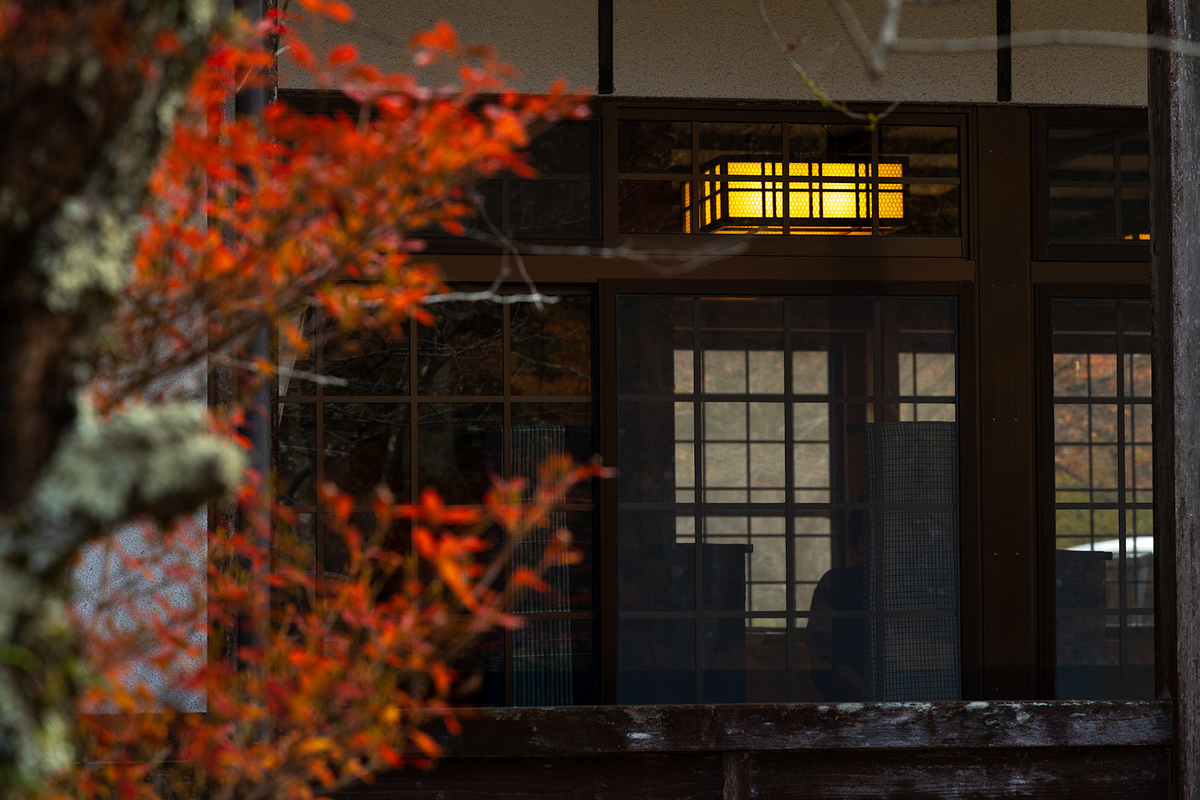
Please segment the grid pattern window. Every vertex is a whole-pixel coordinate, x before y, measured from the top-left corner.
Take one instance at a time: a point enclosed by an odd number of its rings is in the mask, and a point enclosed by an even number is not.
[[[1042,132],[1039,141],[1039,179],[1037,220],[1040,258],[1056,260],[1147,260],[1149,256],[1149,143],[1145,113],[1117,112],[1068,112],[1042,111]]]
[[[957,301],[953,298],[846,298],[617,295],[616,301],[618,664],[618,701],[626,704],[957,699],[961,694],[957,402]]]
[[[400,500],[415,500],[421,488],[434,486],[450,504],[479,504],[495,476],[524,476],[535,486],[539,464],[552,454],[566,452],[586,462],[595,451],[592,416],[592,297],[567,294],[541,308],[526,303],[452,302],[430,305],[433,325],[406,322],[401,336],[371,334],[345,341],[311,312],[307,319],[311,355],[301,359],[281,348],[276,413],[277,498],[300,515],[300,537],[311,546],[314,568],[322,579],[337,577],[343,554],[336,537],[327,537],[315,487],[328,480],[361,499],[364,529],[370,529],[369,495],[378,484],[387,485]],[[492,705],[570,705],[596,702],[592,550],[593,486],[585,486],[565,503],[547,524],[515,547],[509,567],[535,566],[555,530],[568,527],[583,558],[579,564],[552,568],[546,576],[551,591],[521,595],[513,608],[527,624],[487,640],[462,668],[480,673],[484,683],[475,701]]]
[[[1146,301],[1104,300],[1056,300],[1052,306],[1053,348],[1054,515],[1056,634],[1056,696],[1063,699],[1152,699],[1154,688],[1154,643],[1150,306]]]
[[[872,129],[865,126],[798,121],[706,121],[700,115],[693,119],[619,119],[617,126],[617,224],[619,233],[641,233],[911,236],[958,237],[961,232],[960,128],[955,125],[885,124]]]
[[[538,172],[532,179],[506,174],[501,177],[481,182],[475,189],[475,201],[479,211],[467,224],[468,237],[496,242],[501,236],[525,239],[588,240],[599,238],[601,233],[599,124],[595,121],[564,121],[541,130],[533,130],[528,150],[529,164]]]

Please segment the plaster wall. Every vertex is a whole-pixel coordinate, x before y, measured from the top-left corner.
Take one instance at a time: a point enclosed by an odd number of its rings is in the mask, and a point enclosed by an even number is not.
[[[1052,46],[1017,48],[1012,53],[1013,102],[1020,103],[1142,106],[1146,104],[1147,58],[1144,50],[1091,46]],[[1012,32],[1064,29],[1069,30],[1098,30],[1146,33],[1146,2],[1138,0],[1012,0]]]
[[[358,45],[363,58],[384,69],[411,72],[413,67],[406,43],[413,32],[432,27],[440,18],[451,22],[463,43],[485,43],[498,49],[501,59],[514,65],[518,73],[511,82],[519,91],[542,92],[556,79],[564,76],[572,87],[595,91],[598,72],[598,6],[595,0],[497,0],[487,3],[471,0],[349,0],[355,11],[355,20],[345,27],[326,22],[318,29],[309,28],[305,34],[318,52],[332,45],[348,40]],[[314,88],[299,75],[282,70],[280,77],[280,88]]]
[[[617,95],[640,96],[776,99],[810,101],[814,98],[770,37],[754,0],[694,0],[684,3],[661,0],[614,0],[614,82]],[[873,79],[841,21],[827,0],[764,0],[768,16],[784,40],[796,46],[793,54],[831,99],[852,101],[961,102],[994,102],[996,98],[996,58],[993,52],[954,54],[893,54],[882,77]],[[905,4],[899,30],[904,37],[987,36],[996,34],[994,0],[963,0],[953,3]],[[869,38],[874,38],[882,22],[884,4],[878,0],[849,0]]]

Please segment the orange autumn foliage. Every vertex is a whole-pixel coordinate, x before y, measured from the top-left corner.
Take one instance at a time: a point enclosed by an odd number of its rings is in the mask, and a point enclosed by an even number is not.
[[[451,704],[470,675],[461,660],[471,642],[490,629],[520,624],[508,611],[515,591],[544,588],[539,572],[574,560],[568,531],[555,536],[538,568],[518,572],[503,592],[493,587],[511,562],[511,547],[540,525],[572,486],[601,472],[560,458],[549,463],[536,490],[500,481],[478,508],[447,508],[432,487],[414,504],[399,504],[382,489],[373,497],[369,530],[356,524],[355,501],[330,484],[319,491],[328,534],[343,541],[346,560],[332,576],[291,533],[296,521],[286,509],[270,506],[267,477],[249,473],[240,497],[240,523],[206,526],[187,516],[161,528],[142,522],[143,547],[108,535],[103,541],[106,581],[92,609],[75,619],[89,673],[80,697],[80,763],[57,779],[47,796],[101,798],[308,798],[398,766],[429,766],[440,751],[435,735],[461,729]],[[439,227],[455,233],[472,210],[464,192],[474,181],[506,171],[530,174],[521,152],[530,124],[582,114],[581,101],[558,84],[541,97],[519,96],[506,88],[507,69],[488,48],[463,46],[446,23],[413,39],[415,66],[452,64],[459,81],[454,88],[428,89],[414,75],[386,72],[362,61],[353,45],[335,46],[321,59],[295,33],[297,15],[275,11],[259,25],[234,24],[213,40],[175,123],[172,143],[155,172],[133,272],[109,335],[87,355],[99,370],[88,392],[103,413],[178,393],[176,377],[197,369],[230,369],[241,394],[215,414],[214,427],[236,441],[252,394],[278,367],[250,346],[255,332],[273,324],[287,347],[307,347],[296,312],[315,301],[339,330],[398,329],[407,317],[428,321],[421,301],[444,288],[434,267],[413,260],[422,245],[413,232]],[[278,101],[257,117],[227,115],[234,93],[268,82],[276,60],[268,44],[321,87],[343,93],[355,111],[309,116]],[[345,23],[352,11],[337,0],[300,0],[303,11]],[[155,680],[204,705],[204,713],[182,713],[154,687]],[[179,52],[180,38],[165,28],[153,40],[164,55]],[[105,51],[110,59],[128,58],[115,24]],[[485,534],[500,530],[504,546],[489,546]],[[21,19],[0,13],[0,31]]]
[[[309,798],[399,766],[429,767],[441,752],[433,733],[455,734],[462,730],[452,704],[465,673],[458,668],[473,641],[491,628],[519,626],[519,619],[506,612],[517,586],[505,592],[489,585],[499,565],[574,485],[601,472],[561,457],[544,466],[538,490],[528,493],[519,482],[497,485],[480,509],[446,509],[430,489],[416,504],[396,504],[383,488],[375,493],[369,531],[352,523],[349,498],[330,485],[323,487],[329,533],[344,541],[346,554],[337,574],[313,575],[313,551],[288,534],[294,516],[275,508],[278,524],[271,538],[256,487],[248,485],[241,498],[250,528],[207,533],[196,521],[181,521],[170,531],[166,548],[125,548],[110,539],[107,557],[142,578],[134,592],[121,585],[107,586],[84,627],[88,661],[100,679],[84,693],[81,733],[87,758],[75,772],[63,776],[55,797],[230,797]],[[164,706],[143,678],[147,667],[168,678],[175,688],[203,699],[205,713],[184,713]],[[533,579],[547,568],[573,562],[569,531],[559,531],[537,567],[521,573]],[[506,545],[481,564],[485,533],[500,527]],[[230,637],[243,639],[233,659],[221,652]],[[178,558],[178,552],[205,552],[208,559]],[[257,634],[236,633],[257,621],[263,625]],[[178,587],[192,587],[193,597],[180,601]],[[529,501],[512,504],[513,494],[530,493]],[[152,540],[162,535],[148,526],[143,533]]]

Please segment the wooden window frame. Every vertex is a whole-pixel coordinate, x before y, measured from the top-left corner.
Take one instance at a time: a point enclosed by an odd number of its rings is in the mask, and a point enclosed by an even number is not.
[[[1032,203],[1033,257],[1035,261],[1090,262],[1150,262],[1149,242],[1125,242],[1121,240],[1068,240],[1052,241],[1049,236],[1049,128],[1068,128],[1072,127],[1137,131],[1147,130],[1148,124],[1145,109],[1114,108],[1110,109],[1093,108],[1089,109],[1038,109],[1033,112],[1032,141],[1034,174]],[[1115,163],[1114,167],[1119,173],[1120,165]]]
[[[503,416],[500,425],[504,434],[501,446],[501,462],[506,478],[514,471],[511,410],[514,403],[566,403],[590,407],[593,449],[598,441],[596,395],[596,300],[593,286],[539,286],[547,294],[587,298],[590,304],[592,361],[591,392],[579,395],[521,395],[513,392],[510,376],[510,303],[502,306],[502,342],[500,353],[503,377],[502,391],[496,395],[426,395],[420,391],[418,365],[420,323],[411,318],[404,321],[403,344],[408,362],[408,392],[389,395],[325,395],[324,386],[315,385],[311,394],[279,394],[279,379],[271,381],[270,394],[271,420],[270,461],[272,473],[279,473],[279,423],[281,407],[306,405],[315,407],[313,439],[314,457],[314,489],[325,478],[325,423],[323,411],[328,405],[390,404],[407,406],[408,472],[408,496],[397,497],[398,502],[417,502],[419,498],[419,406],[434,404],[486,404],[502,406]],[[327,571],[325,560],[326,522],[319,497],[314,496],[313,502],[287,506],[296,514],[313,514],[315,577],[318,587],[324,582]],[[503,690],[506,706],[512,706],[514,697],[514,635],[512,630],[502,630],[504,667]],[[594,604],[590,611],[576,611],[513,613],[532,621],[595,621],[599,613]],[[559,507],[565,513],[588,513],[596,520],[596,490],[593,485],[589,498],[572,498]],[[312,346],[314,372],[323,374],[323,337],[320,308],[316,312]],[[509,284],[494,289],[500,295],[528,292],[525,284]],[[455,287],[464,291],[483,290],[492,287],[469,284]],[[370,503],[357,503],[353,509],[355,513],[371,512]],[[597,546],[593,540],[593,590],[595,585]],[[272,347],[277,360],[279,349],[277,340]],[[599,529],[593,524],[593,538],[599,535]]]
[[[616,337],[616,295],[702,295],[737,297],[819,296],[824,297],[952,297],[958,301],[958,376],[960,575],[961,676],[963,700],[982,698],[982,623],[978,479],[977,402],[975,288],[972,282],[891,281],[757,281],[751,284],[739,281],[681,280],[601,280],[598,326],[599,375],[596,416],[601,456],[606,464],[617,466]],[[598,558],[600,643],[600,702],[606,705],[617,704],[619,607],[617,593],[617,493],[615,481],[603,481],[600,487],[599,550]]]
[[[882,124],[946,126],[959,128],[959,177],[941,181],[960,185],[959,236],[825,236],[749,235],[742,237],[696,233],[619,233],[616,200],[618,191],[617,150],[617,124],[623,120],[780,123],[854,125],[854,121],[839,113],[813,106],[809,109],[769,104],[739,104],[738,108],[708,103],[676,103],[665,107],[661,102],[625,100],[605,100],[601,110],[603,125],[603,229],[605,246],[675,253],[685,253],[705,248],[732,248],[736,239],[738,255],[800,255],[807,256],[968,258],[970,253],[971,205],[969,114],[965,109],[936,108],[925,111],[897,110],[890,112]],[[692,171],[677,173],[678,180],[700,180],[698,133],[693,129]]]
[[[1055,575],[1055,467],[1052,304],[1057,300],[1150,300],[1150,286],[1145,283],[1047,283],[1037,286],[1035,301],[1037,305],[1035,340],[1036,440],[1037,448],[1036,487],[1037,542],[1039,612],[1037,616],[1039,648],[1038,671],[1038,696],[1050,700],[1056,699],[1056,608]],[[1161,670],[1158,666],[1165,642],[1174,637],[1174,631],[1165,630],[1156,608],[1154,637],[1156,683],[1155,696],[1162,696]],[[1155,536],[1158,537],[1158,526],[1155,522]]]

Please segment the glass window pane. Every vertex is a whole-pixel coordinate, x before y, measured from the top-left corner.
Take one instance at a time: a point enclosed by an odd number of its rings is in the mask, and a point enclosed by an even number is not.
[[[311,379],[311,374],[316,373],[314,333],[318,311],[314,305],[309,304],[280,321],[278,329],[278,393],[280,397],[291,395],[314,395],[316,384]]]
[[[698,701],[696,683],[696,635],[694,621],[682,619],[624,619],[618,628],[618,703],[636,705],[693,703]]]
[[[691,183],[686,181],[618,180],[617,219],[619,232],[640,233],[681,233],[690,232]]]
[[[677,392],[688,393],[694,391],[693,371],[694,326],[692,298],[682,297],[648,297],[635,298],[618,297],[617,302],[617,380],[622,392],[632,394],[657,394],[670,395]],[[643,343],[649,341],[670,343],[665,347],[644,347]]]
[[[1049,191],[1049,236],[1053,239],[1113,239],[1115,234],[1115,205],[1113,189],[1109,187],[1101,188],[1077,187],[1058,187],[1052,186]]]
[[[960,194],[959,185],[924,183],[906,185],[902,196],[903,212],[902,219],[894,219],[888,212],[887,197],[880,197],[880,223],[881,233],[905,236],[958,236],[960,232]]]
[[[1111,129],[1051,128],[1048,132],[1048,147],[1049,177],[1051,181],[1112,181],[1114,177],[1114,149],[1115,139]]]
[[[672,121],[645,121],[623,120],[618,123],[618,171],[622,173],[662,173],[691,172],[692,135],[690,122]]]
[[[591,405],[587,403],[513,403],[510,407],[511,426],[509,431],[512,463],[511,476],[527,478],[530,491],[537,488],[539,468],[552,456],[567,453],[578,463],[588,463],[595,452],[591,416]],[[576,486],[570,495],[573,500],[591,500],[595,487],[592,482],[585,482]]]
[[[597,139],[599,124],[594,121],[562,121],[554,124],[544,131],[532,130],[533,136],[527,149],[531,166],[542,175],[565,174],[592,174],[597,156]]]
[[[698,129],[701,170],[714,159],[724,156],[768,156],[777,161],[782,154],[783,136],[782,123],[732,122],[699,122]]]
[[[312,403],[282,403],[277,406],[278,470],[278,501],[285,505],[311,505],[316,502],[315,489],[317,478],[316,427],[316,405]]]
[[[868,163],[871,157],[871,133],[865,126],[853,125],[816,125],[790,124],[788,128],[790,161],[797,162],[806,160],[857,161]]]
[[[652,511],[622,509],[619,513],[618,524],[620,544],[618,550],[618,596],[620,611],[640,612],[694,611],[696,607],[695,591],[697,566],[696,561],[694,516],[686,516],[684,510]]]
[[[353,334],[343,341],[327,341],[323,353],[325,375],[345,381],[344,385],[329,383],[324,388],[324,396],[391,396],[408,394],[409,388],[410,340],[405,336],[397,336],[389,332],[369,332],[360,334]]]
[[[881,160],[898,159],[903,167],[902,172],[903,177],[959,177],[958,127],[911,126],[884,126],[880,128],[880,150]]]
[[[588,611],[592,610],[592,576],[593,550],[591,538],[591,514],[584,512],[554,511],[544,525],[537,526],[521,541],[513,544],[512,567],[529,569],[540,573],[547,586],[543,591],[528,589],[515,594],[513,608],[515,613],[519,614]],[[541,568],[547,549],[556,539],[556,533],[562,529],[569,530],[572,535],[572,548],[581,559],[577,564]]]
[[[418,391],[424,395],[452,396],[457,395],[498,395],[503,393],[503,346],[502,305],[488,302],[451,302],[435,304],[429,308],[436,322],[431,326],[418,325]]]
[[[617,545],[622,608],[638,617],[623,618],[619,626],[656,619],[689,627],[699,649],[690,684],[703,702],[731,702],[957,696],[960,671],[958,629],[957,302],[941,298],[759,298],[704,297],[691,315],[675,315],[671,337],[647,338],[618,325],[618,395],[617,422],[619,449]],[[700,391],[657,401],[631,392],[643,378],[619,362],[626,351],[633,360],[653,359],[664,384],[671,355],[673,384]],[[902,421],[901,404],[872,397],[875,374],[883,374],[889,395],[898,392],[900,363],[908,363],[910,383],[920,391],[912,420]],[[916,621],[886,639],[881,614],[899,610]],[[617,296],[619,315],[643,303],[662,309],[663,297]],[[687,575],[682,585],[668,592],[653,563]],[[896,328],[883,350],[871,346],[872,331],[881,324]],[[804,675],[781,676],[789,647]],[[684,367],[693,363],[699,345],[700,385]],[[896,649],[895,668],[887,668],[889,646]],[[919,661],[920,652],[935,652],[932,662]]]
[[[513,631],[513,703],[517,706],[586,705],[597,703],[596,661],[592,621],[568,620],[534,620]]]
[[[498,178],[489,180],[480,181],[465,191],[465,200],[478,210],[472,217],[464,222],[465,227],[493,239],[498,231],[503,232],[505,224],[503,203],[504,193],[504,180]],[[422,231],[421,236],[446,237],[450,235],[439,228],[432,231]]]
[[[1136,351],[1147,348],[1148,304],[1143,301],[1061,300],[1053,302],[1055,475],[1056,696],[1063,699],[1149,699],[1153,694],[1153,561],[1151,431],[1147,418],[1150,407],[1136,392],[1149,391],[1148,355]],[[1118,376],[1118,357],[1125,367]]]
[[[433,487],[439,491],[448,504],[477,504],[492,485],[491,477],[503,475],[503,406],[497,403],[423,403],[418,406],[418,489]]]
[[[1134,134],[1122,134],[1120,140],[1120,153],[1121,181],[1128,183],[1149,183],[1149,152],[1148,131]]]
[[[600,214],[597,185],[590,181],[572,180],[515,180],[510,180],[510,197],[508,230],[511,234],[521,236],[541,236],[591,238],[599,236]]]
[[[377,485],[387,486],[399,499],[407,499],[409,491],[410,453],[409,404],[377,403],[325,403],[324,408],[324,437],[325,479],[357,498],[367,500]]]
[[[1122,187],[1121,196],[1121,239],[1129,241],[1148,241],[1150,232],[1149,203],[1148,190]]]
[[[557,303],[543,305],[541,309],[531,303],[520,303],[510,306],[510,374],[513,395],[565,396],[588,395],[591,391],[591,298],[584,296],[562,296]]]

